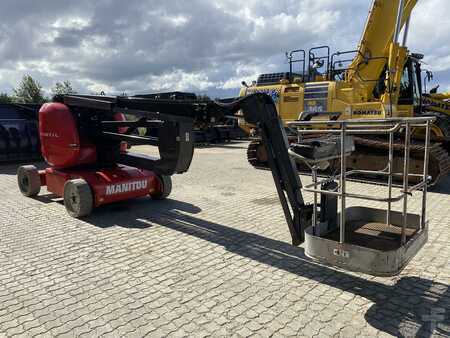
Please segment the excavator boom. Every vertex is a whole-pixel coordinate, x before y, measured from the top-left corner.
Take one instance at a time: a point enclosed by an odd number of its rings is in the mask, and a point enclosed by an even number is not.
[[[413,9],[417,3],[417,0],[374,0],[370,11],[367,20],[363,34],[357,50],[357,53],[347,72],[346,77],[348,81],[353,83],[357,82],[364,87],[367,96],[369,98],[381,74],[386,66],[390,61],[390,49],[393,42],[398,44],[398,37],[402,28],[409,25],[409,19]],[[405,29],[404,40],[406,44],[407,29]]]

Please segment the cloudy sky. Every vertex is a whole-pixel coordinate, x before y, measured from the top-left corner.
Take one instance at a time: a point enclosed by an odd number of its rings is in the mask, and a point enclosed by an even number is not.
[[[0,0],[0,92],[11,92],[24,74],[30,74],[48,90],[57,81],[70,80],[77,90],[84,93],[104,91],[111,94],[126,92],[130,94],[174,90],[187,90],[221,97],[236,95],[241,81],[255,79],[258,73],[287,70],[283,52],[289,50],[323,44],[331,45],[334,50],[354,49],[358,43],[372,0],[158,0]],[[436,80],[444,90],[450,90],[450,20],[446,14],[450,9],[450,0],[420,0],[413,14],[409,44],[410,50],[426,54],[427,68],[434,71]]]

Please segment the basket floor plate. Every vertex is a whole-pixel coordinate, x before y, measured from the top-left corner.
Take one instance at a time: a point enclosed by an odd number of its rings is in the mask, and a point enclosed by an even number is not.
[[[400,247],[401,235],[401,227],[396,225],[388,225],[383,223],[358,221],[354,221],[346,223],[346,242],[355,245],[382,251],[396,250]],[[339,242],[339,229],[336,230],[322,237]],[[418,229],[406,228],[405,232],[407,241],[414,236]]]

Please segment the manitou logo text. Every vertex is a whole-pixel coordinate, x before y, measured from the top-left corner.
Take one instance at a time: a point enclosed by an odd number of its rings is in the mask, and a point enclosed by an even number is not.
[[[137,181],[120,184],[106,186],[106,195],[111,195],[129,192],[146,189],[148,184],[147,180],[140,180],[142,181]]]
[[[59,135],[55,132],[42,132],[39,134],[43,137],[52,138],[59,138]]]

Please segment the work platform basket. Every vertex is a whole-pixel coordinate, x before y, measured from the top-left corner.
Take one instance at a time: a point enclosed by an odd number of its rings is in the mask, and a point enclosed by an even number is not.
[[[350,270],[354,270],[380,276],[389,276],[398,274],[423,246],[428,239],[428,226],[426,213],[427,201],[427,186],[430,180],[428,173],[430,142],[430,131],[434,117],[418,117],[416,118],[396,118],[375,120],[371,119],[332,121],[298,121],[290,123],[288,127],[297,129],[300,141],[289,150],[291,156],[298,162],[306,163],[312,172],[312,183],[305,186],[303,190],[313,193],[313,210],[312,225],[305,230],[305,254],[315,260]],[[382,170],[348,170],[346,160],[348,155],[354,151],[353,137],[362,135],[384,137],[388,143],[386,167]],[[386,190],[386,196],[380,197],[370,193],[370,185],[367,194],[351,193],[347,186],[347,180],[356,174],[384,176],[386,180],[386,187],[378,189]],[[410,160],[411,134],[420,130],[424,136],[423,145],[424,166],[421,174],[410,174]],[[337,174],[318,179],[317,172],[331,161],[338,162],[340,169]],[[394,172],[394,142],[398,153],[399,138],[403,146],[403,172]],[[421,193],[421,208],[418,214],[408,213],[408,200],[415,193]],[[385,205],[385,208],[358,206],[347,207],[347,199],[373,201],[377,205]],[[317,210],[325,206],[317,201],[320,195],[321,200],[333,198],[338,202],[335,210]],[[401,188],[398,193],[394,183],[394,178],[402,177]],[[325,136],[315,139],[304,136],[308,134],[321,134]],[[393,203],[401,203],[400,211],[393,210]]]

